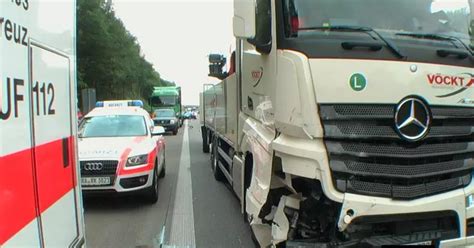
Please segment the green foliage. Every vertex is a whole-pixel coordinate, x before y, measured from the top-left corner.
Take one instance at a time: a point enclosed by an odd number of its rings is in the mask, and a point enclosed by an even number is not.
[[[161,78],[159,73],[153,67],[141,54],[141,49],[136,39],[125,27],[121,20],[116,17],[113,8],[107,4],[105,0],[77,0],[78,20],[77,19],[78,38],[77,50],[78,58],[78,85],[79,89],[88,88],[96,88],[97,100],[132,99],[142,99],[145,103],[153,90],[153,86],[160,86],[173,85],[173,83]]]

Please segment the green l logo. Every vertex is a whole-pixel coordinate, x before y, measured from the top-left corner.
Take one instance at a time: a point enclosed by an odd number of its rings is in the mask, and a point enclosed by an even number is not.
[[[364,75],[357,73],[358,74],[353,74],[350,79],[350,84],[351,88],[355,91],[361,91],[365,89],[367,85],[367,81]]]

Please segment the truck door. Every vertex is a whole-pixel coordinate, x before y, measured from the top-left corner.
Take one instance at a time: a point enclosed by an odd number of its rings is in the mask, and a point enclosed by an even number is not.
[[[77,210],[78,200],[75,193],[76,179],[75,150],[72,124],[76,124],[73,117],[71,93],[71,63],[70,58],[51,48],[32,41],[29,50],[29,63],[31,98],[31,111],[34,149],[33,153],[37,194],[37,207],[39,215],[39,222],[43,245],[47,247],[66,247],[72,244],[79,237],[78,214]]]
[[[276,69],[277,65],[276,60],[276,38],[271,36],[272,24],[271,18],[272,6],[270,0],[258,0],[257,5],[256,22],[257,30],[255,39],[248,41],[244,41],[242,48],[243,52],[241,64],[241,76],[242,82],[241,87],[242,111],[248,115],[257,118],[255,111],[262,102],[274,97],[273,93],[269,94],[274,91],[277,73]],[[264,49],[259,49],[256,44],[268,44],[272,44],[272,51],[263,51]]]

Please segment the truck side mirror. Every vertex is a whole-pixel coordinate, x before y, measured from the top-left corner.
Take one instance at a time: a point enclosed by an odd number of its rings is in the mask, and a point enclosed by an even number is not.
[[[469,33],[472,38],[473,36],[473,38],[470,39],[473,39],[474,38],[474,24],[474,20],[471,20],[470,22],[469,29]]]
[[[234,0],[234,7],[233,28],[234,36],[238,38],[251,39],[255,37],[256,31],[256,0]]]
[[[248,40],[249,43],[253,44],[258,52],[265,54],[270,54],[272,47],[272,37],[271,30],[272,26],[271,17],[271,0],[257,0],[256,19],[256,33],[254,38]]]
[[[226,59],[223,55],[217,54],[210,54],[209,57],[209,76],[217,78],[221,80],[227,77],[227,73],[223,71],[223,67],[224,67],[226,63]]]
[[[469,33],[471,36],[471,40],[474,40],[474,0],[469,0],[468,4],[469,4],[470,13],[469,20]]]

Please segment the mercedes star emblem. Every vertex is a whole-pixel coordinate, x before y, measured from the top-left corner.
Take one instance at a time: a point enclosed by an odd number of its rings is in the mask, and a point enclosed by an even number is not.
[[[407,141],[413,142],[418,141],[424,138],[428,133],[430,128],[431,122],[431,113],[429,107],[421,100],[417,98],[411,97],[403,100],[399,103],[396,109],[395,114],[395,127],[398,134],[401,138]]]
[[[102,163],[94,162],[89,162],[91,163],[87,163],[84,165],[84,169],[87,171],[99,171],[103,169],[103,165]]]

